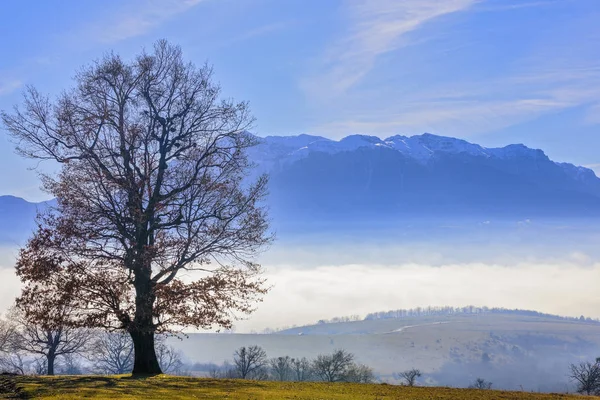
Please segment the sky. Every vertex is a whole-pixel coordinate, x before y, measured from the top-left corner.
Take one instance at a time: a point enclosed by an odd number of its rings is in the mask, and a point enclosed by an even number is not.
[[[52,96],[72,86],[72,76],[82,66],[112,50],[129,59],[162,37],[181,46],[188,61],[212,64],[225,96],[249,101],[257,121],[253,131],[260,136],[308,133],[336,139],[352,134],[369,134],[384,138],[395,134],[412,135],[426,132],[463,138],[488,147],[519,143],[544,150],[550,158],[600,170],[600,59],[598,48],[600,36],[600,2],[596,0],[147,0],[62,1],[3,0],[0,5],[0,37],[0,109],[9,110],[20,101],[24,85],[31,85]],[[51,165],[40,165],[17,157],[4,130],[0,135],[0,194],[14,194],[36,202],[49,197],[39,190],[37,171],[53,170]]]

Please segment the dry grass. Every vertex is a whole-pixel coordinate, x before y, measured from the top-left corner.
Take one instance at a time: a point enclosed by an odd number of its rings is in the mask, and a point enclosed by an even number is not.
[[[393,399],[414,400],[478,399],[485,400],[516,399],[546,400],[555,399],[577,399],[582,397],[562,394],[541,394],[487,390],[478,390],[443,388],[412,388],[378,384],[365,385],[361,384],[345,384],[278,382],[261,382],[237,380],[223,380],[159,376],[142,379],[135,379],[128,376],[64,376],[60,377],[14,377],[18,386],[23,390],[20,398],[41,399],[146,399],[150,400],[169,399],[243,399],[247,400],[270,399],[292,399],[299,400],[330,399],[334,400],[351,399],[389,400]],[[0,398],[12,398],[7,395],[0,394]]]

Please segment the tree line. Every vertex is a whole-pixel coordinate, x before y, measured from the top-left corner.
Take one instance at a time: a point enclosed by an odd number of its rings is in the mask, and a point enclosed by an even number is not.
[[[49,329],[41,325],[28,322],[17,310],[13,310],[8,317],[0,320],[0,373],[19,374],[52,375],[59,374],[64,375],[97,374],[107,375],[131,373],[134,365],[134,345],[130,336],[122,332],[108,332],[96,329],[79,328],[75,329],[66,326],[56,329]],[[167,344],[165,335],[158,335],[156,341],[156,352],[159,364],[165,373],[176,375],[185,374],[185,365],[179,352]]]
[[[371,383],[377,381],[372,368],[356,362],[354,354],[342,349],[336,350],[329,354],[322,354],[310,360],[305,357],[299,358],[294,358],[287,355],[270,358],[262,347],[254,345],[241,347],[234,352],[232,362],[225,362],[220,365],[209,365],[206,374],[213,378],[289,381],[313,381],[336,382]]]
[[[515,309],[510,309],[499,307],[485,307],[467,306],[463,307],[441,306],[439,307],[432,306],[428,307],[419,307],[407,309],[401,309],[371,313],[367,314],[364,320],[391,319],[396,319],[427,316],[444,316],[461,315],[484,314],[493,314],[514,315],[550,318],[559,320],[584,322],[593,323],[600,323],[600,320],[584,316],[576,317],[572,317],[560,316],[531,310]],[[334,322],[337,319],[334,319],[330,322]]]

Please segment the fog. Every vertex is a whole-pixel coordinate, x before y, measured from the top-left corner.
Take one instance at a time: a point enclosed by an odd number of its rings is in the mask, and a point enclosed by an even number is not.
[[[247,320],[238,322],[236,326],[238,332],[313,323],[320,319],[356,314],[364,315],[370,312],[422,306],[459,306],[470,305],[528,309],[562,315],[600,317],[600,298],[597,294],[597,283],[600,276],[600,263],[591,261],[584,253],[573,253],[564,258],[551,261],[530,261],[510,264],[474,262],[462,263],[449,263],[433,266],[416,262],[391,265],[353,263],[337,265],[296,266],[292,262],[266,265],[268,282],[272,285],[271,292],[267,295],[255,314]]]
[[[396,309],[423,306],[462,306],[469,305],[529,309],[547,313],[571,316],[600,317],[600,298],[597,294],[597,283],[600,276],[600,259],[594,252],[594,236],[569,235],[560,242],[549,242],[545,239],[515,243],[506,240],[475,243],[471,239],[457,238],[450,235],[448,239],[429,242],[412,242],[397,244],[393,238],[373,238],[341,237],[308,241],[302,240],[279,240],[260,257],[271,290],[258,305],[255,313],[235,325],[236,332],[248,332],[314,323],[321,319]],[[19,283],[12,270],[17,248],[0,247],[0,311],[6,310],[19,292]]]

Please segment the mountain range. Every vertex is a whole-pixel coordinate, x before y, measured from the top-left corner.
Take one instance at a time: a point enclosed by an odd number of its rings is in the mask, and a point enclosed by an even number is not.
[[[513,144],[500,148],[488,148],[459,139],[426,133],[410,137],[398,135],[383,139],[374,136],[350,135],[338,141],[312,135],[258,137],[259,144],[249,150],[249,155],[256,165],[253,175],[269,172],[270,178],[268,204],[273,225],[278,228],[315,226],[346,227],[350,225],[375,226],[409,220],[454,220],[469,218],[481,221],[504,218],[516,220],[532,218],[593,217],[600,216],[600,180],[592,170],[571,164],[552,161],[542,150],[529,148],[521,144]],[[0,241],[21,242],[33,227],[36,210],[47,205],[43,203],[34,204],[12,196],[0,196]]]
[[[372,136],[352,135],[337,141],[310,135],[288,136],[271,136],[260,139],[260,144],[251,150],[251,157],[258,165],[258,171],[269,172],[271,176],[269,204],[275,219],[282,222],[315,220],[320,221],[393,221],[399,219],[441,218],[446,219],[467,217],[480,218],[587,217],[600,215],[600,180],[591,169],[553,161],[541,150],[529,148],[521,144],[514,144],[499,148],[488,148],[459,139],[425,133],[411,137],[395,136],[384,139]]]

